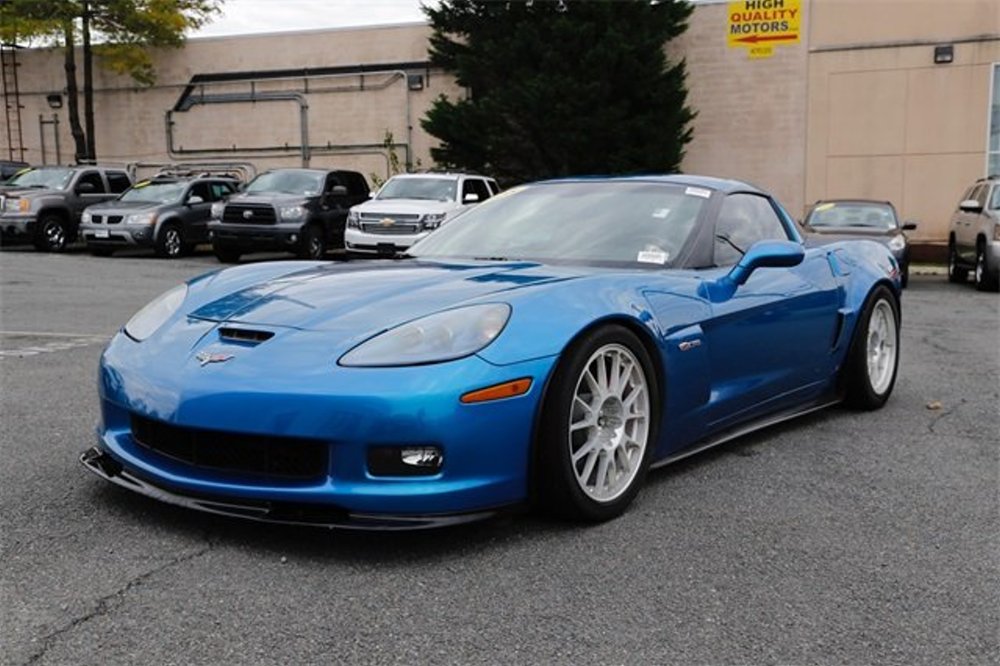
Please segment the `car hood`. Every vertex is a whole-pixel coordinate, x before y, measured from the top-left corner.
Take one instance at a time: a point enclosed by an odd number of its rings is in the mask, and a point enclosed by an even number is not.
[[[304,204],[310,199],[300,194],[276,193],[262,193],[240,193],[233,195],[227,200],[227,204],[248,204],[271,205],[289,205]]]
[[[23,198],[30,198],[55,194],[63,194],[62,190],[46,188],[36,188],[5,185],[7,186],[0,186],[0,195],[8,197],[17,196]]]
[[[261,281],[203,302],[188,312],[188,316],[211,321],[263,326],[288,327],[309,330],[343,331],[375,333],[424,315],[474,302],[492,302],[509,299],[511,292],[580,277],[580,269],[555,268],[535,263],[433,262],[388,260],[366,262],[360,265],[326,264]]]
[[[154,210],[169,204],[164,204],[156,202],[150,202],[134,201],[130,202],[118,201],[110,201],[89,206],[88,205],[87,212],[102,214],[119,213],[126,214],[141,211]]]
[[[805,227],[807,234],[822,236],[827,240],[832,240],[831,236],[839,239],[862,238],[874,240],[879,240],[879,238],[892,238],[902,232],[897,228],[889,228],[889,229],[865,227],[816,227],[809,226]]]
[[[362,203],[352,208],[355,212],[367,214],[380,215],[434,214],[447,213],[458,207],[456,203],[451,201],[416,200],[412,199],[389,199],[381,200],[373,199]]]

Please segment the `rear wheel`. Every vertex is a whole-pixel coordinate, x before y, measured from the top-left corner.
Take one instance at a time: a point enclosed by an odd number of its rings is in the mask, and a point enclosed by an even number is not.
[[[241,256],[241,254],[238,249],[218,244],[213,244],[213,252],[217,259],[223,263],[237,263]]]
[[[998,287],[998,278],[989,272],[986,257],[985,244],[981,241],[977,243],[975,270],[974,271],[974,282],[977,289],[981,291],[997,291]]]
[[[899,355],[899,309],[895,298],[888,288],[880,285],[874,289],[868,298],[859,318],[845,368],[847,374],[846,393],[845,397],[848,404],[859,409],[870,410],[882,407],[892,392],[897,375]]]
[[[540,508],[561,517],[590,522],[604,521],[619,516],[635,498],[644,479],[656,439],[658,420],[658,389],[650,356],[636,335],[624,327],[611,325],[587,333],[567,351],[553,375],[545,400],[537,441],[536,493]]]
[[[326,252],[326,247],[322,229],[314,224],[305,227],[300,238],[300,245],[296,255],[301,259],[318,260],[323,258]]]
[[[65,250],[69,239],[69,234],[65,220],[57,215],[45,215],[39,221],[35,233],[33,243],[37,250],[52,252],[61,252]]]
[[[184,243],[180,228],[179,226],[173,223],[169,223],[162,226],[156,241],[155,249],[157,256],[165,258],[174,259],[183,255]]]
[[[968,273],[968,269],[958,266],[958,257],[954,242],[949,243],[947,256],[948,280],[953,283],[963,283],[967,281]]]

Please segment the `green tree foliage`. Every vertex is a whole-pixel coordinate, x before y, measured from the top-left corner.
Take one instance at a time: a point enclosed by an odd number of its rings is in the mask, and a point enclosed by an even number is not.
[[[594,2],[584,0],[509,2],[486,0],[443,0],[438,7],[424,7],[433,28],[431,61],[456,75],[458,83],[469,91],[465,99],[438,98],[421,124],[443,144],[431,153],[439,165],[488,172],[508,182],[578,174],[605,174],[677,171],[691,133],[688,125],[695,114],[686,106],[685,63],[667,61],[664,44],[683,32],[692,9],[684,0]]]
[[[76,158],[80,161],[96,159],[93,108],[93,61],[95,54],[100,64],[117,73],[130,75],[138,84],[150,85],[156,80],[149,47],[178,47],[183,44],[185,32],[201,27],[217,13],[223,0],[1,0],[0,5],[0,41],[33,45],[57,45],[63,48],[70,127],[76,144]],[[78,44],[82,47],[84,86],[84,112],[86,129],[80,125],[75,49]]]

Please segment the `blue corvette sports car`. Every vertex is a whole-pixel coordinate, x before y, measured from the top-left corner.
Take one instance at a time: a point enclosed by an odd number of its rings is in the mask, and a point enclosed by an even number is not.
[[[806,249],[791,218],[771,196],[740,181],[678,176],[558,180],[516,188],[484,202],[393,259],[352,263],[278,262],[239,266],[198,277],[163,294],[136,314],[109,343],[101,358],[99,380],[101,416],[96,445],[80,458],[89,469],[113,483],[164,501],[216,513],[269,521],[362,528],[420,528],[465,521],[525,503],[573,520],[600,521],[620,515],[636,495],[647,471],[748,432],[843,400],[862,409],[880,408],[893,390],[899,355],[899,266],[881,244],[857,239]]]

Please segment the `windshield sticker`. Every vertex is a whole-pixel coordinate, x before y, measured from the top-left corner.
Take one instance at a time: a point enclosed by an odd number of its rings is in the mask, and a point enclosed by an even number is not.
[[[834,208],[837,204],[830,202],[824,203],[816,206],[814,210],[817,212],[828,210]]]
[[[650,263],[662,265],[665,264],[669,257],[667,253],[660,250],[643,250],[638,253],[636,261],[640,263]]]
[[[710,198],[711,194],[711,191],[707,189],[696,187],[686,187],[685,194],[702,198]]]
[[[671,211],[671,208],[659,208],[661,209],[654,210],[652,214],[652,218],[664,219],[668,217]]]

